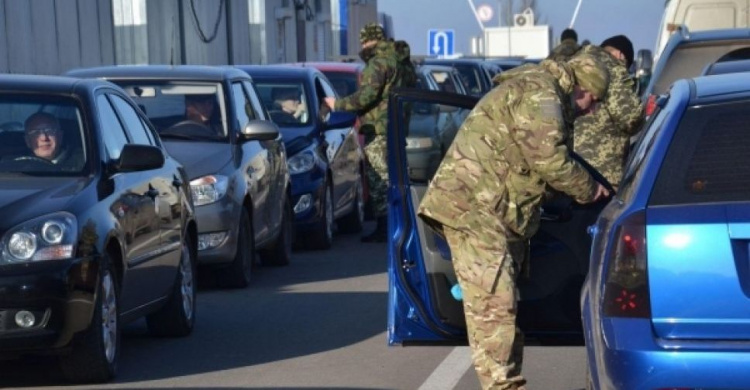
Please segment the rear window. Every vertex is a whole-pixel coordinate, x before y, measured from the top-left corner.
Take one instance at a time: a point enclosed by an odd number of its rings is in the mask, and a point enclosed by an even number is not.
[[[657,179],[651,198],[651,204],[662,205],[744,201],[750,200],[750,138],[747,133],[750,122],[750,101],[735,102],[693,107],[687,110],[673,138]]]
[[[737,41],[727,41],[692,43],[684,44],[677,47],[670,57],[665,59],[667,61],[663,69],[659,75],[655,75],[654,86],[652,93],[657,95],[665,93],[671,84],[679,79],[696,77],[702,74],[707,65],[712,64],[718,61],[724,61],[746,59],[750,59],[750,54],[747,49],[750,45],[750,40],[739,40]]]

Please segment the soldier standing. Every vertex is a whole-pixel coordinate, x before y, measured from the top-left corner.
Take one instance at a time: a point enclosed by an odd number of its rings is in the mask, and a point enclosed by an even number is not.
[[[572,122],[574,104],[579,111],[587,109],[595,100],[604,97],[607,88],[608,74],[605,68],[590,56],[581,55],[566,63],[546,60],[537,65],[526,65],[498,75],[499,84],[482,99],[467,117],[431,182],[418,210],[420,217],[437,231],[443,233],[451,249],[453,265],[462,291],[467,330],[475,368],[483,389],[524,389],[525,380],[521,375],[523,337],[516,325],[517,294],[516,277],[524,262],[528,248],[528,239],[539,229],[540,207],[547,185],[568,194],[581,203],[589,203],[609,195],[607,190],[593,179],[582,166],[570,158],[566,144],[566,124]]]
[[[326,98],[326,104],[335,111],[349,111],[357,113],[361,118],[360,132],[365,136],[365,151],[368,161],[367,176],[374,215],[377,219],[377,226],[372,234],[362,237],[362,242],[385,242],[387,238],[387,194],[388,178],[386,152],[386,140],[388,100],[389,93],[393,88],[413,86],[416,81],[416,75],[409,59],[410,54],[408,43],[401,41],[394,42],[385,39],[384,31],[379,25],[372,23],[364,26],[360,32],[360,41],[362,45],[360,56],[366,65],[362,73],[360,88],[352,94],[339,100],[332,98]]]
[[[578,52],[581,47],[577,44],[578,37],[575,30],[568,28],[561,33],[561,41],[559,45],[555,47],[547,58],[558,61],[567,61]]]
[[[599,47],[594,45],[584,46],[581,51],[594,57],[607,68],[610,74],[610,83],[603,103],[594,107],[588,114],[576,118],[573,139],[573,149],[577,153],[595,168],[616,188],[622,177],[625,160],[631,137],[639,130],[643,117],[643,107],[639,98],[635,91],[635,82],[628,71],[633,62],[634,52],[632,42],[623,34],[606,39]]]

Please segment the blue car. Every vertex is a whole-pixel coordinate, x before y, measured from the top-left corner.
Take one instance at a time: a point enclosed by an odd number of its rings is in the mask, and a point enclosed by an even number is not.
[[[750,141],[747,131],[750,115],[750,74],[739,73],[679,80],[657,100],[657,106],[632,153],[617,195],[605,208],[591,231],[593,240],[590,268],[581,299],[587,349],[590,387],[596,389],[749,389],[750,383],[747,367],[750,362],[750,166]]]
[[[466,327],[462,302],[454,298],[451,291],[457,282],[448,245],[418,218],[415,211],[447,148],[441,150],[437,159],[419,158],[418,153],[435,153],[431,148],[418,149],[410,147],[409,134],[420,130],[420,126],[434,127],[448,114],[460,125],[477,102],[478,97],[437,91],[408,89],[397,91],[391,95],[389,105],[388,157],[390,186],[388,192],[389,213],[388,252],[389,293],[388,314],[388,344],[435,343],[460,343],[466,341]],[[574,203],[570,197],[560,195],[544,205],[540,230],[531,240],[530,266],[526,275],[519,278],[519,288],[522,298],[519,304],[518,324],[526,334],[538,337],[568,337],[570,341],[580,341],[582,337],[579,300],[581,288],[587,272],[591,241],[585,229],[594,223],[605,203],[584,206]],[[416,160],[435,164],[422,170],[411,169]],[[588,167],[598,180],[605,182],[602,176]],[[453,140],[446,139],[446,145]]]
[[[262,103],[268,111],[271,119],[279,126],[286,149],[291,183],[297,243],[308,248],[325,249],[331,248],[335,225],[340,233],[358,232],[362,230],[365,216],[364,183],[364,154],[360,146],[355,126],[356,115],[344,112],[330,112],[324,102],[325,97],[337,97],[336,92],[326,77],[318,69],[307,67],[267,66],[238,66],[252,77]]]

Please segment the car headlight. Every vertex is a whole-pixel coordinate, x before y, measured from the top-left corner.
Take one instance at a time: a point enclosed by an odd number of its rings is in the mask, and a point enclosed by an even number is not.
[[[425,149],[432,148],[434,143],[431,138],[422,137],[416,138],[406,138],[406,149]]]
[[[307,172],[311,170],[315,166],[316,160],[316,156],[314,152],[310,150],[306,150],[299,153],[289,158],[287,161],[289,172],[291,174],[297,174]]]
[[[198,206],[210,204],[218,201],[226,194],[228,186],[228,179],[226,176],[216,175],[208,175],[191,181],[190,186],[193,197],[194,205]]]
[[[77,240],[78,231],[76,218],[72,214],[65,212],[56,213],[36,218],[11,229],[1,239],[0,263],[19,263],[49,260],[58,260],[72,258],[74,251],[74,246]]]

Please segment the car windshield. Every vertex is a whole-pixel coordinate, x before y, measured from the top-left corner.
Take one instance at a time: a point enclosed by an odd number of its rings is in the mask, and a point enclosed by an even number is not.
[[[116,82],[127,92],[145,113],[163,138],[176,138],[191,141],[228,141],[226,107],[222,85],[217,83],[184,82],[172,81],[156,83],[152,82],[118,81]]]
[[[0,174],[15,174],[43,176],[66,176],[83,174],[87,155],[85,138],[86,132],[78,102],[71,98],[56,96],[47,96],[0,94]]]
[[[259,95],[263,104],[268,110],[273,122],[282,127],[296,127],[308,125],[310,122],[310,116],[308,110],[308,97],[303,86],[300,82],[278,80],[280,81],[258,81],[257,79],[255,84]]]
[[[329,80],[334,88],[339,97],[345,97],[353,93],[357,90],[358,81],[358,77],[356,73],[346,72],[325,71],[324,74]]]

